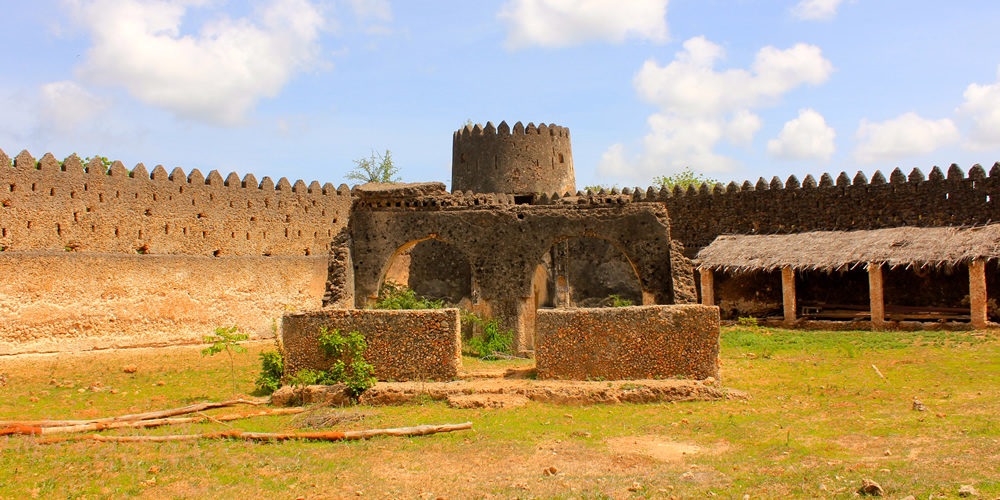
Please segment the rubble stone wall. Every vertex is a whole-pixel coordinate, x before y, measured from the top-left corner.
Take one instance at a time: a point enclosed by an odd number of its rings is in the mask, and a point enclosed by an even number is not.
[[[720,321],[718,307],[699,305],[671,305],[667,306],[640,306],[612,308],[563,309],[539,310],[536,317],[536,345],[535,356],[539,378],[580,380],[595,379],[619,380],[634,379],[682,378],[701,380],[719,376]]]
[[[462,366],[459,309],[428,310],[354,310],[336,309],[286,314],[282,320],[282,342],[285,353],[285,374],[293,374],[302,369],[326,370],[331,362],[320,349],[318,341],[321,328],[338,329],[343,332],[359,331],[367,341],[366,359],[375,366],[375,376],[380,380],[453,380]]]

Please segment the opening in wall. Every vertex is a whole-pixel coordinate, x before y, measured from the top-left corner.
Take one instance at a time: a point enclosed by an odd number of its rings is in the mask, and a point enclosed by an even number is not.
[[[534,198],[534,194],[529,194],[525,195],[514,195],[514,202],[516,205],[531,204]]]

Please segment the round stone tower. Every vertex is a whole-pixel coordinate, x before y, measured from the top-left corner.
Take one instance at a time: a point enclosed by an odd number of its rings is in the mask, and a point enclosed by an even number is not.
[[[576,191],[569,130],[563,127],[542,124],[537,127],[531,122],[526,128],[519,122],[511,129],[504,121],[497,128],[490,122],[483,129],[478,123],[475,127],[467,126],[453,134],[452,189],[485,193],[503,193],[519,195],[533,195],[537,193],[572,193]]]

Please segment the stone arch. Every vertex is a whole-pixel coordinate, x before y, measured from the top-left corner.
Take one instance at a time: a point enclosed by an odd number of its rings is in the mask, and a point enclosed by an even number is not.
[[[581,235],[556,239],[540,259],[548,282],[546,287],[551,299],[546,305],[557,307],[598,307],[606,305],[609,296],[615,295],[641,306],[643,299],[642,283],[639,272],[632,259],[615,241],[597,236]],[[536,268],[534,279],[533,290],[538,305],[539,280],[542,276]]]
[[[446,304],[469,308],[475,290],[474,279],[475,272],[471,261],[466,254],[458,245],[440,238],[434,235],[424,238],[412,240],[402,244],[392,253],[383,265],[378,284],[378,290],[386,280],[407,286],[423,297],[433,300],[445,300]],[[375,297],[367,297],[372,302]]]

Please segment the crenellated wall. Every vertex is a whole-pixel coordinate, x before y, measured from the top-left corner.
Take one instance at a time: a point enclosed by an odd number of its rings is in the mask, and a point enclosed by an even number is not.
[[[48,153],[37,161],[25,150],[17,156],[12,167],[8,156],[0,150],[0,249],[7,251],[99,252],[133,254],[287,256],[326,255],[329,250],[329,243],[347,222],[351,201],[350,192],[345,184],[338,190],[328,183],[324,187],[315,181],[307,186],[301,179],[293,185],[284,177],[276,184],[266,176],[259,183],[251,173],[241,179],[233,172],[225,180],[216,170],[205,176],[195,168],[188,175],[178,168],[169,173],[160,165],[149,173],[141,163],[130,171],[117,161],[107,171],[98,160],[84,166],[75,155],[61,163]]]
[[[918,168],[907,175],[897,168],[887,178],[878,170],[869,181],[861,171],[852,178],[843,172],[835,178],[829,174],[823,174],[818,182],[809,174],[801,182],[793,175],[783,182],[776,176],[769,182],[761,178],[755,183],[750,182],[694,186],[670,190],[662,187],[630,188],[570,193],[542,193],[531,202],[544,205],[570,203],[602,205],[657,201],[664,204],[670,217],[671,237],[685,244],[685,254],[691,257],[721,234],[757,234],[790,233],[817,230],[850,230],[908,226],[962,226],[984,224],[1000,220],[1000,161],[987,172],[979,165],[973,166],[966,175],[958,165],[951,165],[946,172],[935,166],[926,177]]]
[[[273,321],[289,310],[308,310],[321,308],[331,263],[330,244],[347,225],[352,199],[346,184],[338,190],[329,184],[277,181],[233,174],[224,179],[216,170],[205,176],[196,169],[187,173],[158,166],[149,173],[141,163],[130,171],[117,161],[108,169],[98,160],[85,165],[74,155],[61,162],[49,153],[37,160],[24,150],[13,161],[0,150],[0,269],[6,277],[0,285],[0,354],[92,349],[197,342],[220,326],[240,325],[247,334],[271,335]]]

